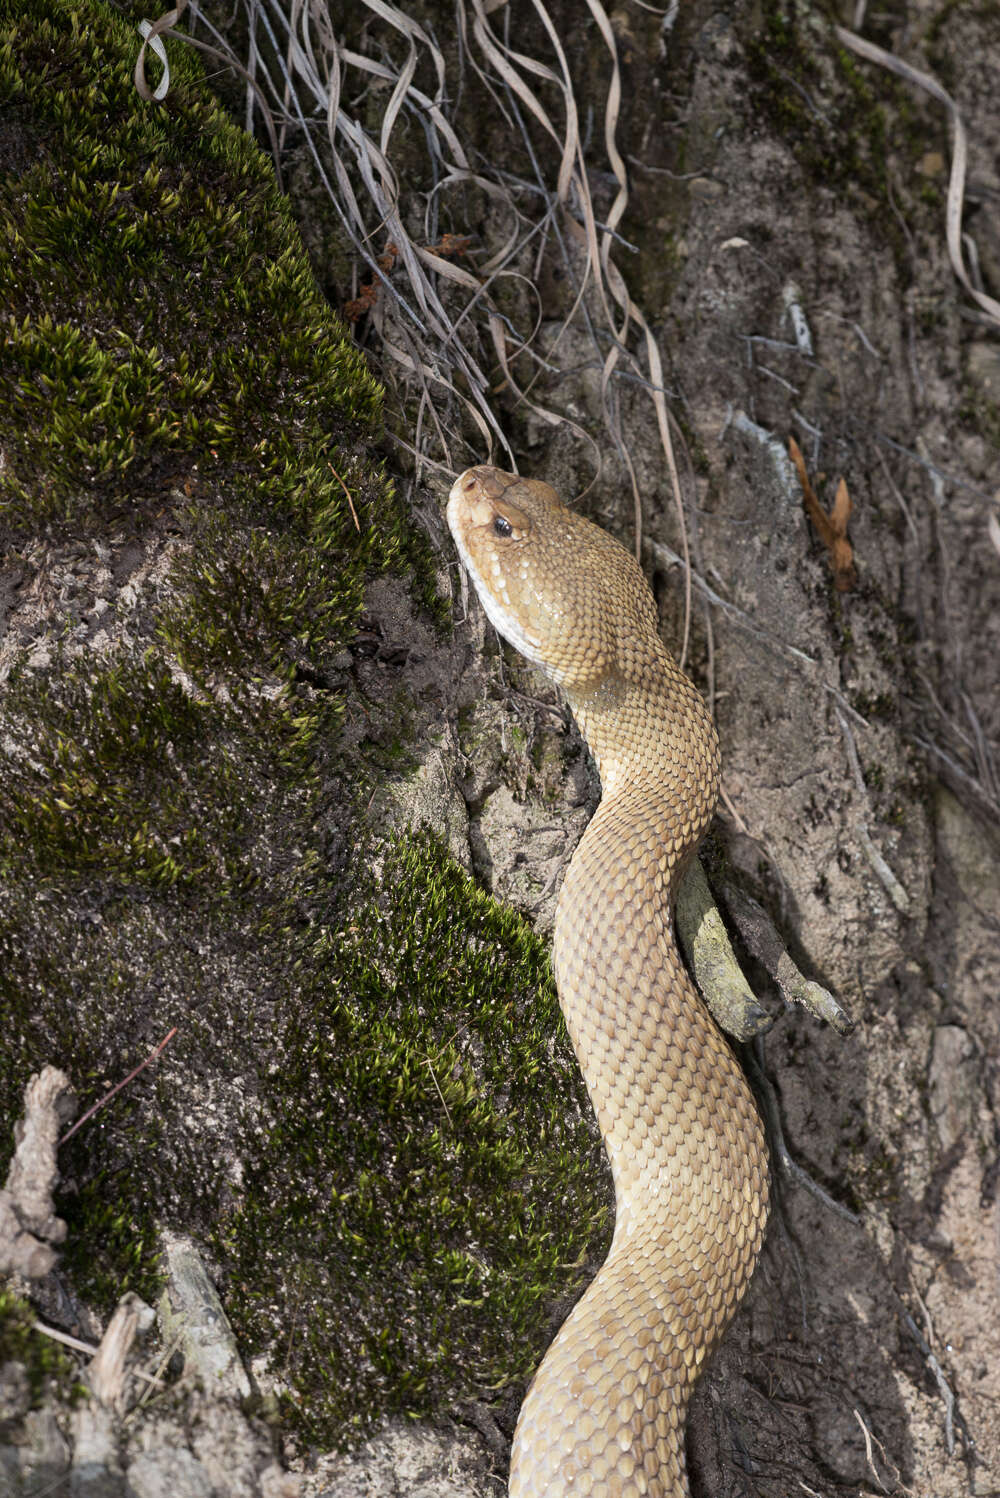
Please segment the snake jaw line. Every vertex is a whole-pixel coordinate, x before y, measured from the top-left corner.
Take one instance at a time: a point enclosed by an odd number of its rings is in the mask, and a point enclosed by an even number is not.
[[[567,869],[556,912],[553,959],[561,1007],[609,1155],[616,1192],[616,1226],[609,1257],[550,1346],[524,1402],[513,1440],[510,1498],[580,1498],[604,1490],[626,1498],[687,1498],[683,1430],[692,1385],[746,1290],[763,1237],[768,1199],[767,1158],[762,1128],[746,1079],[687,976],[673,939],[672,902],[678,879],[714,813],[720,766],[717,736],[704,702],[659,641],[655,603],[636,561],[611,536],[565,507],[545,484],[481,465],[462,474],[450,492],[448,518],[458,549],[488,615],[499,632],[562,687],[601,772],[603,798]]]

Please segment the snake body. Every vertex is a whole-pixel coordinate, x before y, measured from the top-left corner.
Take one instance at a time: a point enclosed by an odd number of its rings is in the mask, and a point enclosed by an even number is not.
[[[766,1147],[755,1104],[742,1072],[686,974],[673,937],[672,904],[677,879],[713,815],[719,784],[719,744],[706,706],[659,640],[655,602],[635,559],[606,532],[564,506],[550,486],[483,466],[463,472],[451,491],[447,516],[460,556],[496,629],[561,686],[598,766],[603,797],[569,865],[558,902],[554,936],[554,964],[561,1006],[610,1159],[616,1195],[615,1235],[606,1261],[550,1346],[520,1411],[511,1458],[510,1498],[686,1498],[684,1426],[692,1385],[750,1281],[764,1231],[768,1192]]]

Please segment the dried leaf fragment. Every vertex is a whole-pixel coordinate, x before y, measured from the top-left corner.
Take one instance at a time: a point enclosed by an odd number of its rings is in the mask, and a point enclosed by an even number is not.
[[[856,585],[857,577],[851,544],[847,537],[847,528],[852,509],[852,504],[845,479],[840,477],[833,505],[829,514],[823,509],[810,482],[802,453],[794,437],[790,437],[788,447],[790,457],[796,469],[802,489],[804,507],[829,553],[837,591],[848,591]]]

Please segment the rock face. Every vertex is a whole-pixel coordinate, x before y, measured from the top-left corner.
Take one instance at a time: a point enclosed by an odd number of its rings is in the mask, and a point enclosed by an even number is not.
[[[593,772],[551,689],[497,645],[464,593],[434,502],[400,471],[400,498],[368,462],[377,396],[316,294],[266,166],[214,112],[194,69],[177,59],[170,115],[134,113],[130,34],[94,0],[83,36],[62,7],[33,0],[4,25],[3,224],[9,246],[41,234],[51,260],[20,254],[7,291],[19,323],[0,356],[5,408],[0,669],[0,1002],[6,1036],[0,1087],[11,1120],[30,1072],[58,1064],[89,1105],[179,1026],[162,1059],[60,1152],[69,1324],[150,1283],[161,1225],[204,1245],[244,1357],[280,1405],[288,1461],[347,1440],[356,1451],[306,1477],[310,1493],[495,1493],[523,1382],[605,1246],[608,1183],[547,980],[543,941],[478,893],[483,885],[545,931],[564,865],[598,797]],[[690,669],[711,698],[723,745],[726,795],[706,857],[716,884],[735,883],[766,907],[803,971],[832,987],[858,1024],[846,1041],[798,1012],[780,1013],[765,1050],[791,1154],[857,1221],[782,1181],[766,1251],[746,1304],[697,1392],[688,1434],[693,1493],[896,1490],[959,1498],[1000,1488],[1000,1313],[997,1308],[998,794],[1000,563],[987,530],[1000,449],[994,334],[968,313],[944,250],[945,134],[940,107],[842,51],[821,14],[805,6],[695,4],[661,19],[632,6],[611,16],[624,82],[617,132],[632,194],[615,253],[662,350],[696,572]],[[535,401],[598,434],[610,406],[642,496],[645,554],[670,642],[682,638],[681,538],[652,406],[637,380],[601,382],[606,351],[570,312],[581,254],[571,233],[526,248],[502,293],[509,326],[537,328]],[[873,38],[948,82],[971,141],[966,219],[987,289],[999,292],[997,18],[981,8],[912,4],[871,22]],[[21,1352],[6,1363],[0,1469],[54,1481],[72,1459],[69,1415],[20,1376]],[[597,217],[611,213],[616,190],[601,143],[610,54],[575,6],[550,6],[579,106]],[[522,468],[578,495],[593,477],[592,449],[505,388],[494,401]],[[414,134],[400,178],[404,217],[416,230],[430,201],[446,204],[439,231],[478,237],[483,263],[505,227],[489,196],[439,194]],[[199,1415],[172,1444],[151,1426],[143,1457],[151,1493],[160,1479],[221,1492],[210,1424]],[[839,591],[786,452],[793,433],[824,509],[846,479],[856,587]],[[531,165],[484,90],[455,86],[455,120],[483,156],[530,183]],[[286,164],[304,237],[334,293],[346,248],[293,141]],[[628,542],[634,533],[627,464],[605,434],[602,473],[580,503]],[[542,23],[510,6],[511,45],[558,68]],[[58,271],[58,232],[83,210],[93,214],[71,285]],[[452,9],[422,15],[454,66]],[[101,271],[104,239],[135,256],[130,278]],[[259,1428],[239,1428],[257,1476],[268,1469]],[[377,79],[365,101],[374,132],[390,95]],[[450,589],[456,625],[446,635],[430,608]],[[334,20],[360,52],[355,7]],[[416,821],[436,830],[437,844],[401,832]],[[94,1467],[122,1465],[116,1436]],[[58,100],[76,89],[74,130]]]

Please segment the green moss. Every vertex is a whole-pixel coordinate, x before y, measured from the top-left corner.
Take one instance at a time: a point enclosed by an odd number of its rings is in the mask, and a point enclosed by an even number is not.
[[[156,658],[134,663],[120,657],[114,664],[80,669],[67,666],[44,678],[22,673],[10,688],[6,774],[0,780],[0,873],[11,879],[31,877],[47,882],[68,874],[85,877],[92,873],[121,885],[192,883],[205,876],[238,878],[239,848],[245,838],[246,813],[232,811],[242,801],[233,755],[224,747],[224,714],[209,700],[191,699]],[[211,756],[203,753],[206,740],[217,745]]]
[[[101,1169],[89,1170],[82,1188],[60,1198],[60,1207],[69,1232],[60,1267],[81,1294],[97,1306],[110,1308],[117,1303],[126,1286],[149,1303],[155,1304],[165,1281],[160,1267],[156,1219],[150,1214],[149,1203],[127,1178],[127,1171],[107,1163]],[[144,1161],[157,1146],[156,1130],[146,1131],[142,1150],[136,1152],[131,1164],[148,1187],[160,1173],[155,1170],[143,1178]]]
[[[905,89],[881,73],[874,88],[872,74],[850,52],[834,43],[813,7],[793,1],[766,0],[761,19],[747,45],[748,66],[753,85],[753,106],[773,124],[806,174],[821,188],[853,194],[864,192],[879,205],[885,201],[888,156],[900,133],[912,131],[913,111]],[[878,222],[902,270],[906,269],[905,245],[893,215],[881,215]]]
[[[101,3],[76,11],[50,0],[0,7],[0,96],[24,169],[0,176],[0,401],[5,414],[5,463],[0,473],[0,534],[29,535],[42,523],[93,531],[110,519],[137,522],[194,501],[199,510],[239,499],[250,524],[293,522],[299,542],[331,560],[344,553],[365,566],[414,563],[425,599],[434,593],[429,551],[380,472],[360,456],[359,430],[380,415],[380,391],[316,288],[289,210],[260,151],[221,112],[202,82],[200,64],[186,48],[172,46],[172,88],[167,106],[141,103],[130,79],[136,33]],[[353,624],[359,605],[357,580],[339,613]]]
[[[545,947],[523,922],[485,897],[428,838],[400,842],[388,852],[380,880],[364,875],[339,925],[314,930],[303,943],[298,973],[304,989],[278,1043],[287,1060],[261,1083],[260,1105],[274,1122],[256,1141],[240,1198],[219,1227],[216,1248],[231,1275],[227,1303],[244,1333],[263,1346],[283,1324],[285,1353],[280,1372],[310,1434],[366,1428],[379,1412],[427,1413],[443,1398],[473,1398],[528,1372],[546,1344],[545,1301],[566,1284],[565,1268],[599,1247],[610,1224],[607,1186],[579,1075],[563,1030]]]
[[[5,951],[5,1008],[15,986],[30,1000],[36,1023],[18,1034],[23,1066],[67,1054],[85,1103],[99,1097],[176,1023],[179,1032],[159,1063],[86,1126],[59,1156],[66,1190],[57,1203],[70,1228],[64,1264],[78,1290],[105,1305],[128,1285],[151,1297],[157,1289],[153,1217],[207,1237],[223,1273],[222,1293],[244,1351],[266,1351],[287,1390],[285,1413],[304,1437],[343,1445],[387,1412],[424,1413],[480,1396],[529,1373],[548,1341],[547,1304],[581,1283],[583,1258],[600,1253],[610,1230],[610,1193],[603,1153],[561,1021],[545,946],[519,918],[495,905],[428,838],[404,839],[376,859],[364,848],[337,886],[316,854],[269,882],[253,901],[222,900],[213,914],[174,889],[143,910],[116,910],[112,898],[81,932],[77,908],[50,892],[34,931],[46,944]],[[121,939],[111,960],[101,928],[114,921]],[[257,938],[253,963],[240,927]]]
[[[309,530],[253,523],[252,516],[232,510],[227,514],[193,513],[190,550],[176,563],[172,577],[182,588],[178,602],[166,608],[160,617],[160,636],[185,668],[202,679],[213,671],[224,670],[228,678],[244,683],[267,676],[290,680],[304,667],[319,671],[330,653],[352,637],[363,605],[363,570],[333,571],[327,559],[331,546],[310,543]]]
[[[865,784],[869,789],[880,792],[884,789],[885,781],[885,774],[884,767],[876,762],[863,766],[863,776]]]
[[[75,1365],[63,1348],[34,1328],[35,1313],[30,1305],[11,1290],[0,1287],[0,1365],[9,1362],[17,1363],[24,1369],[27,1377],[28,1408],[39,1407],[47,1395],[54,1393],[65,1399],[73,1399],[79,1391]],[[13,1413],[8,1410],[0,1414],[0,1439],[4,1434],[4,1421]]]
[[[852,705],[863,717],[886,723],[897,723],[899,715],[899,707],[897,699],[893,693],[887,691],[875,692],[859,690],[853,693],[851,699]],[[894,666],[898,663],[894,659],[890,664]]]
[[[169,1033],[171,1043],[60,1150],[60,1213],[70,1225],[63,1263],[76,1291],[107,1311],[126,1288],[155,1293],[157,1227],[172,1224],[212,1243],[243,1344],[269,1353],[301,1432],[339,1443],[389,1410],[428,1410],[524,1375],[548,1338],[543,1307],[581,1279],[575,1264],[607,1235],[609,1190],[599,1143],[559,1018],[544,949],[521,922],[500,912],[429,842],[405,841],[377,858],[361,833],[375,770],[409,762],[412,704],[403,680],[366,701],[351,669],[366,580],[387,567],[411,571],[424,598],[434,585],[428,548],[368,450],[377,434],[378,390],[316,291],[267,162],[216,110],[189,55],[172,48],[175,82],[166,107],[140,104],[131,86],[135,33],[101,3],[0,5],[0,80],[9,124],[0,165],[1,402],[8,419],[0,487],[0,530],[30,576],[44,548],[118,573],[100,628],[85,606],[47,600],[42,642],[24,635],[0,707],[0,1116],[17,1116],[26,1078],[48,1061],[66,1068],[86,1108],[136,1068]],[[339,732],[347,717],[366,739],[349,757]],[[142,558],[137,602],[119,592]]]
[[[137,483],[153,497],[197,468],[203,484],[225,478],[235,457],[244,483],[281,503],[289,462],[306,456],[331,497],[337,485],[322,463],[352,421],[370,421],[378,410],[378,390],[357,354],[349,348],[315,287],[286,206],[258,149],[225,119],[201,84],[199,64],[178,47],[169,107],[142,104],[130,81],[134,33],[101,4],[78,12],[46,0],[0,11],[0,97],[32,163],[0,183],[2,342],[0,400],[7,415],[6,464],[0,478],[0,515],[17,530],[45,521],[91,523],[120,504],[135,505]],[[349,523],[346,499],[340,494],[341,523]]]

